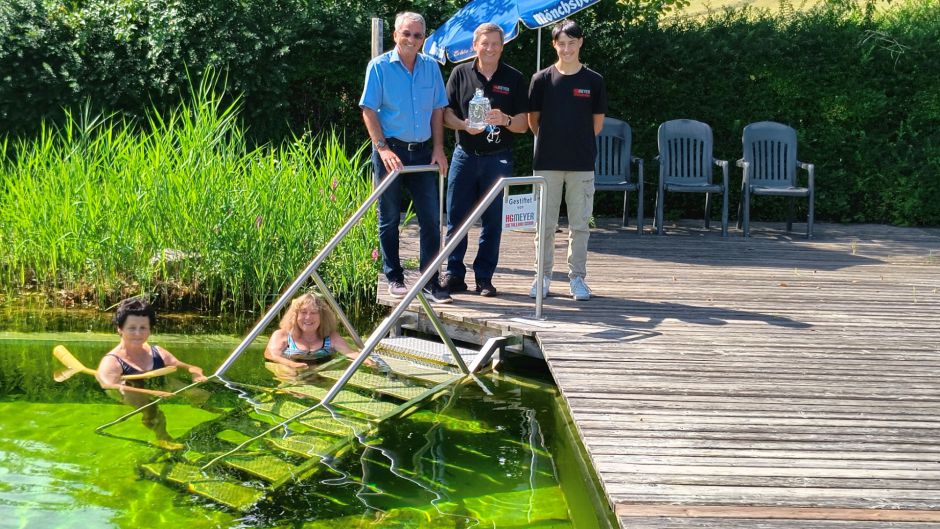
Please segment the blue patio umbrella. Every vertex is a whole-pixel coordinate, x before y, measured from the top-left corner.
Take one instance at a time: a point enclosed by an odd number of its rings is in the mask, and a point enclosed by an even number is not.
[[[563,19],[600,1],[601,0],[472,0],[429,36],[424,45],[423,52],[444,64],[448,59],[452,62],[459,62],[476,57],[472,47],[473,31],[482,23],[490,22],[499,25],[505,33],[504,43],[514,39],[519,33],[519,20],[530,29],[540,28]]]

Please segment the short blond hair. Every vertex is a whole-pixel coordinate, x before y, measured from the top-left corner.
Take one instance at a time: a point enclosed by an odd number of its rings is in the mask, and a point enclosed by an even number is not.
[[[501,42],[505,40],[505,34],[503,30],[499,25],[492,23],[483,23],[476,28],[473,33],[473,44],[476,44],[478,40],[482,35],[495,32],[499,34],[500,40]]]
[[[336,316],[332,309],[322,296],[312,293],[306,293],[292,300],[289,307],[279,323],[279,328],[287,332],[300,334],[300,330],[297,325],[297,316],[299,311],[306,306],[316,307],[320,315],[318,333],[322,338],[332,335],[337,329],[337,321]]]

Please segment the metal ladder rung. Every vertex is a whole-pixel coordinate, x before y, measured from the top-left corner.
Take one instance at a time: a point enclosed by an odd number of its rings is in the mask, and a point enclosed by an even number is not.
[[[375,418],[394,413],[398,408],[395,404],[374,400],[368,397],[349,391],[340,391],[329,405],[360,413]],[[329,391],[315,386],[292,386],[283,390],[293,393],[322,400]]]
[[[397,374],[418,380],[434,384],[438,384],[449,381],[454,379],[455,373],[445,370],[425,365],[417,364],[407,360],[388,355],[381,355],[382,360],[386,362],[392,370]]]
[[[224,481],[206,481],[188,484],[189,491],[239,511],[244,511],[258,502],[265,495],[262,490],[254,489],[234,482]]]
[[[367,422],[359,419],[340,415],[336,416],[323,409],[315,409],[303,416],[297,422],[303,425],[325,433],[335,435],[340,437],[358,434],[368,429],[369,426]],[[283,418],[290,418],[309,408],[292,401],[283,401],[276,403],[272,402],[256,405],[255,410],[271,413]]]
[[[255,404],[253,406],[255,411],[272,414],[282,418],[290,418],[308,408],[290,400],[282,400],[280,401],[271,401]]]
[[[224,461],[226,465],[239,470],[268,482],[277,482],[290,477],[294,475],[295,466],[290,463],[270,454],[262,454],[260,455],[238,455],[232,456]]]
[[[154,477],[180,485],[188,485],[191,481],[206,480],[207,476],[202,473],[197,466],[190,465],[183,463],[163,462],[141,465],[142,469]]]
[[[419,396],[427,390],[427,387],[415,386],[410,386],[399,381],[393,381],[386,377],[360,372],[358,372],[349,379],[348,383],[354,386],[407,401]],[[319,373],[324,377],[333,380],[338,380],[345,372],[341,370],[332,370]]]
[[[306,417],[297,422],[301,424],[322,432],[340,437],[345,437],[357,435],[369,429],[370,425],[365,421],[349,417],[342,417],[336,418],[325,412],[322,416],[317,416],[310,418]],[[311,417],[317,414],[311,413]]]
[[[140,467],[146,472],[156,478],[187,487],[188,491],[205,497],[211,500],[239,511],[244,510],[258,502],[264,495],[263,491],[243,485],[241,483],[220,478],[208,477],[201,472],[198,467],[184,463],[165,462],[144,465]]]
[[[332,437],[306,433],[301,433],[297,434],[292,434],[286,437],[274,438],[267,438],[266,442],[278,449],[298,455],[306,458],[317,457],[325,457],[330,455],[340,445],[340,440]]]
[[[445,344],[414,337],[395,337],[382,339],[376,346],[376,352],[381,353],[386,352],[429,364],[434,366],[449,367],[457,367],[451,352]],[[460,347],[456,347],[457,351],[466,363],[470,363],[479,351]]]

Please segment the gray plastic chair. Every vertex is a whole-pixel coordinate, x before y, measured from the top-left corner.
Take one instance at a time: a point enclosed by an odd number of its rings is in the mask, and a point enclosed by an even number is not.
[[[709,228],[710,199],[712,193],[722,193],[722,237],[728,237],[728,161],[713,158],[713,136],[711,128],[706,123],[685,119],[667,121],[660,125],[658,132],[659,162],[659,178],[656,202],[656,216],[655,225],[658,234],[663,234],[663,221],[665,192],[698,193],[706,193],[704,225]],[[712,183],[712,164],[721,168],[723,175],[722,183]]]
[[[597,153],[595,163],[595,191],[623,191],[624,195],[623,217],[622,222],[623,227],[628,227],[629,205],[628,197],[630,192],[636,192],[638,197],[637,214],[637,233],[642,236],[644,215],[643,204],[644,197],[643,176],[643,159],[631,156],[632,134],[631,128],[626,122],[613,118],[605,117],[602,132],[596,137]],[[637,165],[637,176],[634,181],[631,171],[632,163]]]
[[[787,232],[792,231],[796,197],[808,197],[807,238],[812,238],[814,215],[814,189],[815,169],[813,164],[804,163],[797,161],[797,140],[796,131],[787,125],[768,121],[751,123],[745,127],[743,133],[744,157],[736,163],[743,168],[742,193],[738,213],[738,226],[743,228],[744,238],[749,236],[750,204],[750,194],[789,197],[789,214],[787,224]],[[797,187],[797,167],[808,171],[808,187]]]

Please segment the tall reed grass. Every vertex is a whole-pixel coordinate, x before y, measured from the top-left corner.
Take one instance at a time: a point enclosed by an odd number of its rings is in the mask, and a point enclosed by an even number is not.
[[[264,307],[322,247],[372,190],[364,148],[348,154],[343,137],[334,132],[300,137],[278,146],[249,147],[238,119],[238,102],[227,104],[208,77],[169,115],[150,114],[147,124],[135,123],[117,118],[70,114],[61,128],[44,127],[35,139],[0,142],[0,277],[8,291],[40,291],[105,306],[128,294],[155,293],[163,307],[235,310]],[[376,259],[376,216],[369,213],[320,269],[334,293],[345,300],[373,294],[378,266]]]

